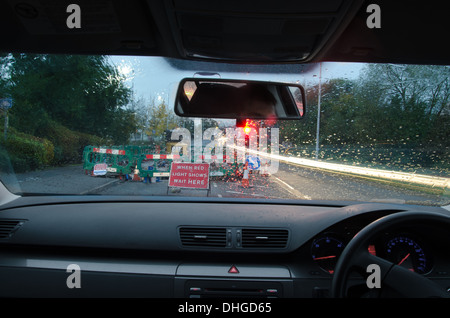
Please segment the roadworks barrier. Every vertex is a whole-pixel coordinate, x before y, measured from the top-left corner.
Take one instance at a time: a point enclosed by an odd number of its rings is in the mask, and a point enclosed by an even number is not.
[[[181,155],[159,153],[159,147],[137,146],[94,146],[90,145],[85,147],[83,153],[83,168],[86,175],[97,176],[118,177],[123,180],[139,181],[146,182],[157,182],[164,178],[168,178],[170,174],[171,163],[175,160],[179,160]],[[243,171],[243,163],[228,163],[226,155],[216,154],[211,155],[202,155],[198,157],[191,157],[191,162],[206,162],[210,163],[210,177],[229,178],[241,178]]]

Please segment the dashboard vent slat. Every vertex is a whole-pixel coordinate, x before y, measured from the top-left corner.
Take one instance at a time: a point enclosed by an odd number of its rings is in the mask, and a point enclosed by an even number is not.
[[[24,223],[24,220],[6,219],[0,219],[0,239],[7,239],[11,237],[15,231],[17,231],[20,226]]]
[[[242,248],[285,248],[287,245],[289,234],[288,230],[282,229],[242,229]]]
[[[192,247],[226,247],[226,228],[204,228],[200,227],[196,228],[187,227],[183,227],[179,229],[180,238],[183,246]]]

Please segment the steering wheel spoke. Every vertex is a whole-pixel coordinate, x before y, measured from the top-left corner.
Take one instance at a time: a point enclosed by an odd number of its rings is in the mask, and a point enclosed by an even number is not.
[[[395,265],[392,268],[383,279],[382,284],[395,291],[397,294],[407,296],[411,298],[448,298],[449,296],[440,286],[421,275],[413,272],[400,266]]]
[[[377,272],[378,270],[380,274],[380,279],[383,280],[389,272],[394,265],[393,263],[386,260],[377,256],[371,254],[367,251],[362,250],[355,258],[355,262],[357,267],[359,267],[360,271],[366,273],[366,276],[372,272],[370,269],[373,264],[378,266]]]

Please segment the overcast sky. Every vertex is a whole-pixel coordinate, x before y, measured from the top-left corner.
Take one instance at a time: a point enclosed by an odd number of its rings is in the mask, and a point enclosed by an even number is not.
[[[127,84],[135,89],[136,98],[142,97],[148,100],[155,98],[164,99],[167,103],[171,91],[176,88],[179,81],[185,77],[193,77],[196,72],[210,72],[220,74],[220,78],[252,79],[285,81],[297,83],[307,86],[319,80],[319,64],[307,65],[296,64],[264,66],[260,65],[246,65],[181,61],[183,60],[166,59],[161,57],[113,56],[110,59],[128,79]],[[331,63],[327,62],[322,64],[322,80],[325,81],[331,78],[338,78],[356,79],[365,64],[359,63],[349,63],[339,62]]]

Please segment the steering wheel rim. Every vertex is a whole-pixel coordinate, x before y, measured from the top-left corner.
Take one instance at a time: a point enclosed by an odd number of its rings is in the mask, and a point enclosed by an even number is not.
[[[381,218],[369,224],[356,234],[344,249],[337,262],[333,276],[331,291],[332,297],[338,298],[342,298],[346,296],[348,278],[351,273],[356,271],[364,275],[369,264],[377,264],[380,269],[380,273],[381,287],[386,286],[397,291],[407,297],[415,298],[438,297],[448,298],[450,295],[443,290],[438,285],[421,275],[410,271],[381,258],[370,254],[368,250],[369,241],[378,234],[392,227],[398,226],[407,222],[418,222],[421,224],[429,223],[441,226],[447,226],[450,230],[450,217],[444,214],[431,212],[399,212]],[[405,281],[409,282],[404,285]]]

